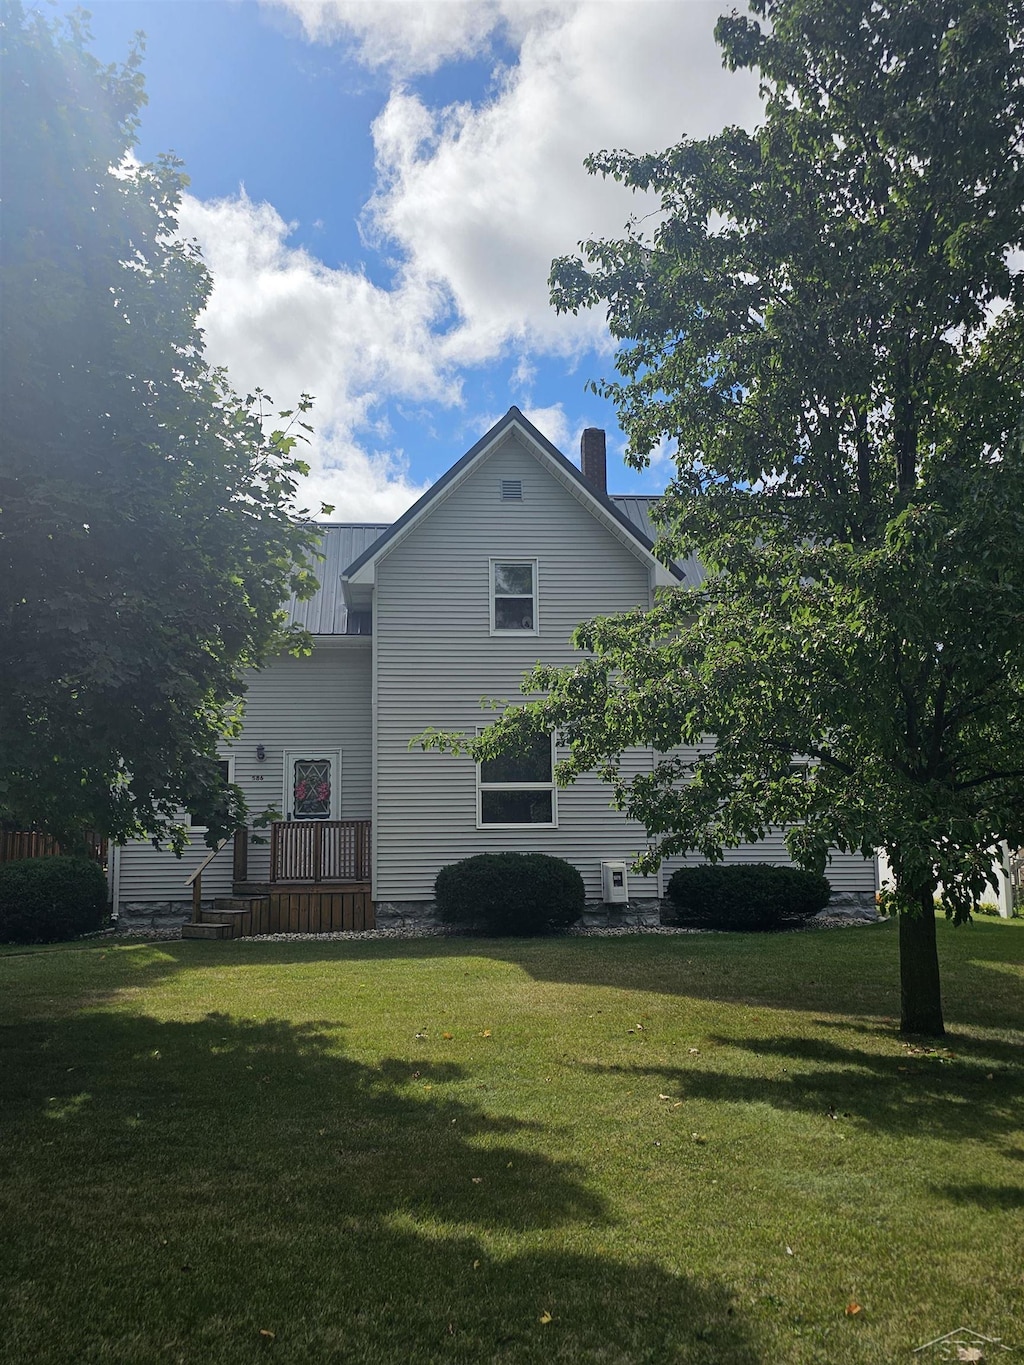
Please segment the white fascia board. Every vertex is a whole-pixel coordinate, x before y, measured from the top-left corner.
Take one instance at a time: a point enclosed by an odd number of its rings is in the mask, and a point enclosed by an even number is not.
[[[546,467],[568,492],[589,511],[611,534],[652,572],[654,586],[679,586],[680,580],[667,568],[614,516],[590,490],[582,478],[571,475],[552,458],[524,425],[514,418],[489,442],[478,449],[473,457],[432,496],[427,499],[419,510],[376,554],[372,554],[351,576],[342,578],[343,592],[347,604],[363,606],[369,603],[368,591],[375,583],[376,563],[398,545],[475,471],[477,464],[493,454],[516,433],[541,465]]]
[[[342,577],[341,583],[343,600],[348,608],[358,610],[367,610],[372,608],[374,581],[372,575],[368,581],[364,580],[354,584]]]
[[[586,485],[568,477],[563,470],[546,458],[546,453],[530,441],[540,458],[546,460],[553,474],[567,491],[574,497],[628,550],[648,568],[652,575],[653,587],[681,586],[681,581],[632,535],[616,518],[612,516],[598,498],[592,495]],[[524,439],[530,440],[528,433],[523,432]]]
[[[423,506],[394,537],[388,540],[379,553],[372,556],[350,577],[343,577],[342,581],[347,601],[349,590],[374,585],[377,562],[402,542],[474,472],[477,464],[492,454],[508,441],[513,428],[510,424],[492,442],[478,451],[476,457],[431,498]],[[529,439],[527,433],[515,425],[524,439]],[[353,592],[353,602],[357,598]]]
[[[329,648],[360,649],[368,649],[372,647],[372,635],[325,634],[325,635],[312,635],[314,650]]]

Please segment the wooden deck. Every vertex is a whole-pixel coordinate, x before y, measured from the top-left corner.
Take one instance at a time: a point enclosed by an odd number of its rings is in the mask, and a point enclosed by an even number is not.
[[[271,884],[293,885],[306,882],[316,886],[337,882],[345,883],[370,880],[370,822],[363,820],[337,820],[333,821],[282,821],[271,824]]]
[[[323,933],[372,929],[376,925],[369,883],[352,883],[347,885],[311,886],[275,886],[265,895],[217,900],[212,908],[200,910],[199,918],[183,928],[183,937],[210,938],[237,938],[282,933]]]
[[[249,831],[243,828],[235,832],[232,855],[233,897],[215,900],[212,908],[203,908],[202,873],[224,845],[220,844],[190,878],[193,908],[192,921],[182,929],[183,938],[236,938],[281,933],[324,933],[373,929],[375,924],[370,878],[370,821],[341,820],[335,821],[275,822],[271,827],[270,880],[264,884],[248,880]]]

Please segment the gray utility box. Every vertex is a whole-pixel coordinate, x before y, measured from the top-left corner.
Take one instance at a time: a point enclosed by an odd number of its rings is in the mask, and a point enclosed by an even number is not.
[[[603,861],[601,865],[602,873],[602,900],[606,903],[627,903],[629,896],[628,885],[627,864],[623,861]]]

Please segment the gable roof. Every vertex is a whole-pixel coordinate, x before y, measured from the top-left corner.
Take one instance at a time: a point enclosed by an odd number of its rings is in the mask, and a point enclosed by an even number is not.
[[[405,514],[393,523],[320,523],[322,558],[312,565],[321,585],[312,598],[300,602],[293,596],[287,605],[289,623],[302,626],[315,636],[337,636],[349,634],[349,608],[343,591],[344,579],[368,564],[406,528],[429,509],[434,499],[480,456],[497,442],[516,424],[600,511],[610,516],[646,554],[651,555],[658,531],[651,518],[651,509],[660,499],[655,495],[606,495],[597,490],[565,456],[525,418],[519,409],[514,407],[426,492]],[[694,557],[668,566],[668,571],[685,586],[699,586],[705,576],[702,566]]]
[[[653,555],[653,540],[642,527],[617,506],[614,500],[594,487],[583,475],[516,407],[512,408],[453,465],[383,534],[351,562],[342,573],[343,583],[359,577],[405,532],[429,512],[435,500],[460,479],[474,462],[498,443],[512,428],[517,428],[552,461],[556,468],[575,488],[581,501],[592,504],[592,510],[617,525],[662,573],[667,572],[680,581],[687,581],[684,572],[675,565],[663,566]]]

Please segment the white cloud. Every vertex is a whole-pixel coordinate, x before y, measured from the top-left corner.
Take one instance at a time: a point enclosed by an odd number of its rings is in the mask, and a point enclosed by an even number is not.
[[[576,431],[574,443],[570,421],[566,415],[561,403],[546,407],[530,407],[523,409],[524,416],[553,444],[571,459],[574,446],[578,449],[580,432]]]
[[[412,275],[440,282],[451,293],[462,322],[448,337],[444,353],[457,364],[486,362],[514,343],[565,355],[606,339],[600,312],[573,319],[556,317],[548,301],[547,277],[551,261],[591,235],[620,235],[625,219],[645,206],[619,186],[587,175],[581,162],[588,153],[610,145],[648,151],[670,145],[684,134],[703,136],[731,122],[753,123],[760,108],[753,79],[723,74],[712,30],[721,4],[597,3],[592,1],[552,9],[524,35],[517,64],[504,73],[492,100],[432,110],[410,89],[396,89],[373,127],[381,185],[364,219],[370,241],[397,243]]]
[[[303,391],[316,397],[312,418],[317,434],[310,451],[313,475],[302,490],[303,498],[335,503],[338,519],[367,520],[390,519],[400,514],[424,489],[408,481],[400,451],[386,449],[375,457],[356,436],[377,421],[382,437],[388,436],[376,409],[382,398],[399,396],[451,405],[461,397],[457,378],[440,355],[431,328],[447,307],[435,284],[408,278],[390,290],[378,288],[358,271],[328,268],[305,251],[288,245],[290,228],[270,205],[251,202],[243,191],[235,198],[203,202],[186,195],[180,216],[182,233],[198,238],[215,284],[203,322],[210,360],[227,365],[234,386],[242,392],[263,386],[280,406],[291,406]]]
[[[319,442],[316,463],[300,490],[301,505],[316,513],[321,503],[333,506],[332,520],[388,524],[397,519],[427,488],[428,484],[415,484],[409,480],[407,464],[401,451],[372,455],[350,438],[337,431]]]
[[[730,122],[754,123],[759,107],[753,79],[724,74],[712,33],[722,0],[667,4],[641,0],[426,0],[422,3],[277,0],[299,16],[311,41],[346,41],[365,64],[404,74],[432,71],[453,58],[486,53],[495,35],[519,53],[514,65],[496,70],[492,91],[481,103],[434,107],[408,86],[396,85],[373,127],[378,183],[361,221],[368,251],[384,252],[396,266],[393,284],[375,285],[355,264],[332,269],[289,241],[290,227],[270,204],[255,204],[244,195],[206,203],[185,200],[182,230],[199,238],[216,283],[204,320],[211,359],[226,365],[237,388],[265,387],[284,406],[305,389],[316,395],[314,473],[307,495],[336,503],[338,518],[394,517],[419,494],[387,430],[386,404],[397,400],[452,410],[461,403],[460,373],[498,360],[515,362],[513,384],[527,390],[540,356],[576,357],[589,347],[612,352],[602,314],[558,318],[548,303],[547,277],[552,257],[572,252],[582,237],[620,235],[626,217],[645,208],[621,188],[586,175],[581,163],[587,153],[609,145],[647,151],[670,145],[683,135],[704,136]],[[573,426],[560,405],[535,411],[538,426],[561,446]]]
[[[528,28],[565,9],[564,0],[263,0],[269,5],[285,8],[298,17],[309,40],[319,42],[354,41],[357,57],[367,66],[388,69],[397,79],[436,71],[443,63],[488,53],[492,37],[499,32],[516,46]]]

